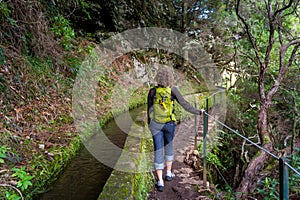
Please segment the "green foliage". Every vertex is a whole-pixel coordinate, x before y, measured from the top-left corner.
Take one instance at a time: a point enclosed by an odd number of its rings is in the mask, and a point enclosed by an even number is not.
[[[143,172],[145,173],[140,173],[136,174],[134,180],[133,179],[134,185],[134,190],[133,195],[134,199],[146,199],[147,197],[147,195],[152,188],[153,184],[148,184],[150,183],[148,182],[153,183],[155,179],[153,174],[149,172],[150,173],[147,173]]]
[[[48,157],[38,154],[34,156],[30,163],[30,164],[33,169],[32,173],[35,178],[34,181],[35,190],[31,196],[44,191],[46,187],[47,187],[56,180],[58,176],[76,154],[77,154],[81,147],[81,142],[80,138],[73,138],[70,142],[68,147],[63,147],[55,145],[51,148],[47,150]]]
[[[140,171],[144,172],[135,174],[134,178],[133,179],[133,195],[134,199],[146,199],[149,192],[152,188],[155,179],[154,174],[150,171],[151,172],[147,172],[145,171],[149,171],[149,161],[147,160],[147,156],[146,154],[152,151],[153,147],[153,143],[148,140],[144,138],[141,141],[140,152],[142,152],[140,157],[137,161],[136,163]],[[148,138],[151,134],[148,128],[144,134],[148,134]]]
[[[25,152],[30,149],[32,149],[32,143],[27,146],[28,141],[31,142],[31,140],[25,140],[22,146],[19,142],[20,141],[20,137],[15,135],[14,134],[13,132],[3,131],[0,135],[0,142],[4,144],[1,148],[0,146],[0,153],[2,157],[6,157],[9,154],[16,158],[16,160],[19,160],[21,156],[20,155],[21,153],[19,152],[25,151]]]
[[[6,156],[7,146],[5,145],[3,146],[1,146],[0,149],[0,164],[5,162],[4,159],[8,157]]]
[[[75,38],[75,33],[72,27],[71,26],[70,21],[68,20],[64,17],[60,15],[53,18],[51,31],[55,34],[55,36],[60,38],[61,40],[60,42],[63,47],[67,50],[70,50],[72,46],[71,45],[72,40]]]
[[[0,65],[2,65],[6,64],[6,58],[4,54],[3,50],[0,46]]]
[[[227,100],[227,105],[228,111],[227,113],[228,125],[233,128],[237,129],[242,130],[245,136],[251,137],[256,134],[257,114],[259,106],[258,100],[257,89],[257,85],[255,81],[251,80],[245,80],[237,84],[238,89],[233,89],[228,91]]]
[[[59,126],[63,126],[65,124],[71,124],[73,122],[73,118],[68,114],[64,115],[62,115],[57,117],[57,118],[53,119],[52,118],[49,122],[49,124],[56,126],[55,127]]]
[[[299,17],[295,16],[291,16],[287,18],[286,18],[284,22],[283,21],[283,26],[288,28],[291,32],[291,33],[296,34],[300,32],[300,21]]]
[[[279,71],[280,61],[279,57],[281,46],[285,45],[297,37],[299,32],[299,18],[296,12],[297,2],[292,3],[290,8],[282,10],[282,13],[273,18],[267,16],[270,14],[272,15],[282,8],[284,4],[282,0],[270,1],[255,1],[249,0],[247,1],[241,1],[241,5],[239,7],[239,13],[247,24],[249,32],[252,41],[250,42],[249,38],[241,36],[236,42],[238,50],[241,55],[239,57],[241,63],[236,63],[249,74],[253,75],[258,74],[259,66],[258,60],[254,52],[253,44],[256,49],[257,55],[263,62],[267,55],[270,57],[265,67],[268,69],[264,75],[264,81],[265,87],[267,93],[274,84],[274,79],[278,77]],[[246,30],[240,19],[240,24],[232,30],[241,31],[244,35]],[[289,48],[284,56],[284,60],[285,64],[289,59],[293,48]],[[271,48],[267,49],[270,43],[270,36],[274,36],[274,40],[272,44]],[[270,30],[274,25],[274,33]],[[267,6],[271,10],[268,14]],[[271,20],[276,19],[275,22]],[[255,15],[252,13],[258,13]],[[266,4],[270,3],[270,5]],[[239,28],[243,27],[243,29]]]
[[[46,187],[56,179],[58,175],[62,170],[77,153],[81,146],[81,142],[80,138],[73,138],[75,133],[68,133],[65,139],[71,138],[68,147],[62,147],[57,145],[49,149],[43,153],[39,153],[35,152],[31,159],[27,161],[27,171],[25,167],[18,168],[11,166],[13,172],[11,176],[7,177],[5,181],[13,180],[17,182],[17,186],[26,198],[24,199],[32,199],[36,195],[42,192],[44,192]],[[29,152],[32,148],[33,143],[32,140],[24,140],[22,145],[16,142],[20,139],[11,133],[0,134],[0,141],[5,143],[9,143],[10,152],[14,152],[14,155],[17,156],[19,151],[23,155],[22,151]],[[14,190],[8,187],[5,187],[4,190],[0,190],[0,196],[5,195],[7,199],[15,200],[19,199],[20,195]],[[1,146],[0,151],[0,156],[6,152],[7,152],[8,147]],[[6,164],[12,165],[12,163],[7,162]]]
[[[67,65],[69,70],[71,71],[73,75],[76,75],[79,69],[82,62],[82,59],[78,57],[76,57],[72,55],[68,56],[67,55],[67,58],[65,58],[66,65]]]
[[[83,12],[87,15],[88,19],[91,19],[90,13],[86,10],[89,8],[90,4],[84,0],[76,0],[76,3],[80,5],[82,9]]]
[[[263,196],[265,200],[268,200],[279,199],[279,195],[277,191],[278,190],[277,185],[278,187],[279,183],[276,179],[267,177],[266,176],[265,180],[261,181],[260,183],[262,187],[263,188],[257,188],[257,190],[256,190],[259,194]]]
[[[32,186],[32,182],[30,181],[35,177],[28,175],[24,166],[20,168],[14,168],[12,169],[15,173],[12,174],[12,177],[14,177],[18,178],[19,182],[18,180],[17,187],[21,189],[21,191],[25,191],[29,186]]]
[[[15,168],[15,167],[11,169],[14,173],[10,176],[13,177],[15,180],[16,178],[17,183],[16,187],[19,188],[22,193],[25,194],[25,192],[29,187],[33,185],[33,183],[32,181],[34,177],[30,175],[26,172],[26,169],[24,165],[23,167],[19,168]],[[11,190],[6,190],[5,192],[5,196],[7,200],[20,200],[21,198],[21,194],[16,191],[16,189],[12,190],[13,189],[9,188]],[[26,195],[26,199],[30,197]]]
[[[19,194],[14,191],[12,192],[6,191],[5,194],[7,200],[20,200],[21,198]]]
[[[30,75],[35,75],[35,77],[32,77],[38,80],[40,80],[47,76],[52,74],[51,68],[52,64],[50,60],[43,60],[39,58],[35,57],[28,57],[28,61],[27,65],[30,67],[31,71],[30,70]]]
[[[224,170],[226,169],[223,165],[221,161],[219,156],[220,152],[219,146],[220,148],[222,145],[219,141],[218,143],[218,139],[216,139],[217,142],[215,144],[209,143],[207,147],[207,153],[206,158],[208,166],[209,165],[215,165]],[[203,157],[203,141],[200,141],[199,145],[198,146],[198,150],[201,156]]]
[[[217,200],[224,200],[222,199],[231,200],[236,200],[236,194],[233,190],[229,185],[226,185],[225,188],[225,192],[226,192],[224,195],[224,191],[221,191],[221,194],[223,195],[216,194],[216,196],[215,196]]]
[[[300,192],[300,176],[293,171],[291,170],[288,171],[290,172],[289,179],[289,186],[292,193],[296,194],[296,196],[299,196]],[[300,171],[300,148],[298,148],[296,149],[297,153],[295,154],[293,154],[288,158],[291,159],[291,164],[299,173]]]
[[[28,57],[27,64],[29,71],[28,69],[27,79],[28,77],[27,85],[28,85],[32,86],[28,88],[30,92],[27,93],[28,97],[31,97],[31,95],[38,95],[42,94],[45,95],[49,95],[49,88],[52,88],[59,92],[64,93],[64,95],[68,94],[68,89],[72,86],[73,80],[70,78],[65,77],[65,76],[57,71],[55,71],[55,67],[51,60],[43,60],[36,57]],[[74,68],[76,74],[76,65]]]
[[[11,11],[8,7],[6,3],[2,1],[0,1],[0,18],[1,22],[2,22],[9,17],[9,16],[11,12]]]
[[[265,60],[267,70],[264,74],[263,80],[265,92],[268,92],[274,84],[274,80],[278,77],[279,73],[280,60],[279,57],[281,46],[288,43],[298,36],[299,28],[299,18],[295,12],[297,2],[293,3],[291,7],[285,10],[280,14],[275,17],[277,21],[271,21],[273,18],[268,19],[268,10],[265,8],[269,7],[271,15],[278,11],[284,4],[281,0],[271,1],[253,1],[250,0],[246,1],[241,1],[240,10],[239,14],[243,17],[244,21],[248,24],[249,32],[252,41],[250,42],[248,37],[244,37],[240,34],[240,36],[235,43],[239,53],[239,63],[235,63],[243,70],[252,77],[254,75],[258,75],[259,65],[253,46],[256,46],[257,54],[261,62],[268,57],[265,56],[269,55],[269,61]],[[245,36],[245,29],[241,22],[231,30],[238,32],[243,32],[244,36]],[[271,48],[267,49],[270,43],[270,36],[272,36],[272,32],[270,30],[270,24],[274,24],[274,44],[273,42]],[[290,57],[293,48],[288,48],[286,53],[284,55],[284,63],[287,63]],[[257,79],[253,79],[252,82],[257,82]],[[265,4],[270,3],[270,6]],[[255,15],[252,13],[258,13]],[[239,28],[243,27],[243,29]]]

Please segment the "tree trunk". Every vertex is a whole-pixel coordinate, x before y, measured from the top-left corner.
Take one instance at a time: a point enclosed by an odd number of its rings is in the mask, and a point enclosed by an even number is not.
[[[252,193],[257,187],[260,172],[264,169],[264,164],[268,159],[271,156],[264,151],[259,150],[252,160],[250,162],[246,170],[242,180],[238,188],[237,187],[237,192],[239,192],[242,194],[239,194],[239,198],[244,198],[246,197],[248,193]],[[270,139],[268,128],[268,110],[269,106],[265,101],[261,106],[259,111],[258,120],[258,131],[262,146],[269,151],[272,151],[273,147],[273,145]]]
[[[283,37],[283,30],[280,23],[284,20],[283,13],[292,6],[296,9],[296,4],[294,4],[293,0],[290,0],[280,8],[276,7],[276,8],[272,5],[271,1],[265,1],[265,6],[268,14],[266,18],[266,23],[268,20],[269,26],[269,41],[266,45],[266,52],[263,60],[261,49],[257,44],[257,40],[255,39],[255,35],[252,35],[251,27],[249,21],[240,14],[240,0],[236,0],[236,14],[243,24],[251,46],[255,53],[256,59],[259,66],[259,75],[258,82],[260,101],[260,105],[257,128],[260,140],[262,146],[270,152],[273,150],[273,144],[270,138],[270,133],[268,129],[268,113],[271,103],[273,97],[277,91],[289,68],[295,60],[300,43],[300,39],[289,41],[284,46]],[[259,151],[250,162],[246,170],[243,178],[237,190],[239,192],[243,192],[243,197],[254,190],[256,187],[259,174],[264,167],[264,164],[270,156],[266,152],[259,150]],[[273,62],[272,53],[276,47],[273,47],[277,37],[275,34],[277,30],[280,40],[278,44],[280,45],[279,54],[279,65],[277,77],[275,78],[273,86],[267,92],[265,86],[266,77],[265,76],[269,69],[269,64]],[[289,57],[285,54],[291,50]]]
[[[258,118],[257,128],[260,140],[261,145],[262,145],[270,143],[270,137],[268,127],[268,114],[270,102],[265,100],[261,103],[259,111]]]
[[[267,161],[270,156],[265,152],[260,150],[256,155],[251,161],[248,166],[243,177],[242,181],[237,189],[237,192],[240,192],[238,200],[239,199],[244,199],[249,194],[247,193],[252,193],[257,187],[259,176],[259,175],[261,171],[264,167],[264,163]],[[270,142],[269,144],[265,144],[263,147],[269,150],[273,149],[272,148],[272,144]]]

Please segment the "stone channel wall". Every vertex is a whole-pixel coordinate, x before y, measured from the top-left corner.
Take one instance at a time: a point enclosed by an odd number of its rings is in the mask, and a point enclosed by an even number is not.
[[[148,128],[145,127],[146,121],[146,112],[142,111],[135,120],[128,135],[121,155],[103,189],[98,199],[98,200],[119,199],[146,199],[147,193],[152,189],[154,181],[154,176],[150,167],[153,166],[153,160],[150,156],[153,148],[152,141],[148,138],[152,136]]]

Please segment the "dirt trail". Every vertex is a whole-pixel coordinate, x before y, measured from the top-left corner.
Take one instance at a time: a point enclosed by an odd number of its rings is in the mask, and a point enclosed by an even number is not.
[[[202,195],[199,191],[203,189],[202,187],[203,183],[202,178],[202,171],[200,171],[197,158],[199,158],[194,151],[194,147],[195,129],[194,118],[181,123],[176,127],[175,136],[173,145],[175,157],[175,160],[173,164],[173,170],[176,176],[171,182],[164,181],[164,192],[158,192],[154,186],[153,190],[148,194],[148,200],[200,200],[206,200],[211,198]],[[203,123],[202,117],[198,118],[199,122],[197,130],[198,135],[197,140],[199,145],[199,140],[203,139],[202,138],[203,130]],[[209,130],[212,126],[213,122],[209,122]]]

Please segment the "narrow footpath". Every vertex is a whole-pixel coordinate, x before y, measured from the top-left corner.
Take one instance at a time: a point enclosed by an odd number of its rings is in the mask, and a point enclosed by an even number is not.
[[[185,121],[178,124],[176,128],[174,141],[173,145],[175,157],[175,160],[173,164],[173,170],[175,174],[175,178],[171,182],[164,181],[164,191],[160,192],[156,190],[155,186],[148,196],[148,200],[206,200],[211,199],[203,194],[209,194],[213,192],[213,187],[211,184],[209,189],[205,189],[203,186],[202,175],[202,170],[201,161],[197,151],[194,150],[195,132],[195,122],[194,117],[190,119]],[[203,133],[203,116],[198,116],[197,135],[197,146],[202,139]],[[209,120],[208,127],[209,131],[213,126],[213,122]]]

